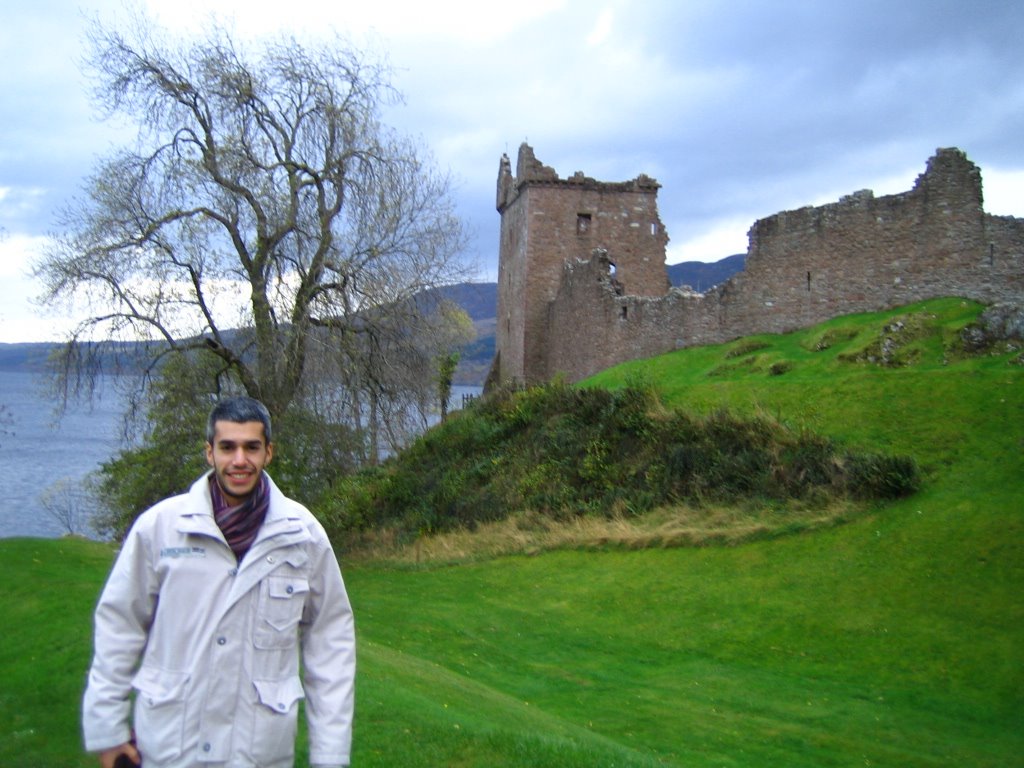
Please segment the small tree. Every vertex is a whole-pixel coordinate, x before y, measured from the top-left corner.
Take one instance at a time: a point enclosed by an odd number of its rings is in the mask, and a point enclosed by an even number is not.
[[[204,351],[197,351],[188,356],[174,356],[150,374],[150,382],[130,398],[130,410],[125,422],[125,447],[103,464],[95,476],[94,492],[98,508],[94,525],[99,534],[120,539],[138,514],[167,495],[185,490],[191,482],[205,470],[204,435],[207,416],[217,395],[240,391],[240,386],[225,373],[218,357]]]
[[[126,446],[115,456],[105,462],[95,476],[94,496],[97,509],[93,526],[102,535],[120,539],[140,512],[170,494],[182,492],[207,469],[204,449],[206,424],[210,409],[220,397],[241,393],[243,388],[218,356],[207,350],[197,350],[188,356],[170,356],[152,375],[151,383],[132,399],[125,430]],[[313,505],[341,477],[354,469],[359,441],[347,425],[327,419],[302,407],[293,406],[284,417],[274,419],[275,454],[271,469],[275,482],[288,494]]]
[[[38,500],[44,511],[59,524],[64,532],[69,535],[82,535],[91,524],[94,510],[91,496],[80,483],[69,477],[63,477],[51,484],[40,493]]]
[[[438,381],[438,395],[440,403],[441,415],[443,421],[447,416],[453,382],[454,374],[460,359],[458,353],[450,353],[443,356],[439,362]]]
[[[436,385],[440,360],[473,338],[475,332],[469,318],[463,310],[447,301],[438,301],[435,311],[427,312],[422,308],[404,317],[394,311],[389,323],[381,326],[385,333],[376,332],[351,339],[355,349],[342,351],[352,357],[341,364],[343,389],[352,396],[348,403],[352,421],[361,425],[368,439],[365,461],[373,464],[382,453],[399,451],[415,435],[421,433],[437,410]],[[432,302],[430,297],[419,297],[417,303]]]

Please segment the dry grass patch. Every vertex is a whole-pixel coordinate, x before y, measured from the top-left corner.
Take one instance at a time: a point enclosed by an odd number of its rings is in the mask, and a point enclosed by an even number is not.
[[[561,549],[639,549],[735,545],[745,542],[830,527],[847,521],[864,511],[864,506],[848,501],[837,501],[825,507],[788,507],[684,506],[666,507],[641,516],[614,515],[610,517],[582,516],[567,520],[556,520],[537,512],[525,512],[506,519],[448,532],[421,536],[411,543],[400,543],[397,536],[382,532],[372,540],[364,540],[359,548],[348,555],[349,559],[366,560],[405,565],[435,565],[485,560],[503,556],[530,555]]]

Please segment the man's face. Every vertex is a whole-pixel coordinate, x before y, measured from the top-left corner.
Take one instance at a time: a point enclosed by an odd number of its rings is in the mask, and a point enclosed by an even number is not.
[[[214,468],[216,479],[229,504],[237,505],[250,496],[256,487],[265,466],[270,463],[273,453],[273,446],[265,441],[262,423],[257,421],[240,423],[228,421],[216,421],[214,427],[214,442],[206,444],[206,454],[209,465]]]

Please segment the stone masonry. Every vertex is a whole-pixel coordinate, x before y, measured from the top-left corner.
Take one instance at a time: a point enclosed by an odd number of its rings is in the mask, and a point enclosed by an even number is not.
[[[670,288],[665,271],[665,247],[669,241],[657,213],[657,181],[643,175],[624,183],[600,183],[579,173],[565,180],[537,161],[530,146],[521,145],[515,178],[505,155],[499,168],[497,208],[501,215],[496,356],[489,384],[512,381],[534,385],[561,374],[573,382],[624,360],[653,356],[682,347],[722,342],[754,333],[782,333],[850,313],[881,310],[929,298],[959,296],[987,303],[1024,304],[1024,219],[984,214],[980,170],[959,149],[939,149],[909,192],[876,198],[870,190],[859,191],[831,204],[782,212],[753,223],[744,271],[705,293]]]
[[[513,380],[532,384],[544,381],[555,371],[549,371],[549,304],[557,297],[565,264],[588,259],[595,249],[603,249],[615,256],[605,279],[614,294],[650,297],[665,296],[670,286],[665,269],[665,250],[668,238],[657,212],[657,181],[642,175],[631,181],[619,183],[599,182],[580,173],[561,180],[554,170],[538,162],[528,144],[519,148],[515,178],[507,155],[501,158],[497,187],[497,209],[501,215],[496,346],[498,352],[492,372],[501,381]]]

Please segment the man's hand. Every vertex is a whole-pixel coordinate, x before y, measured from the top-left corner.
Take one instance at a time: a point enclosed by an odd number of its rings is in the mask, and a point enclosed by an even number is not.
[[[136,765],[140,765],[141,761],[141,757],[135,746],[131,743],[126,743],[119,746],[101,752],[99,756],[101,768],[115,768],[118,757],[124,755]]]

